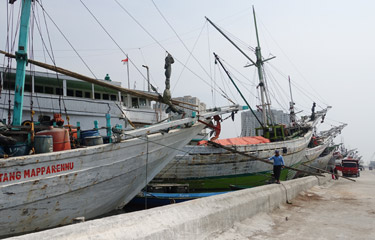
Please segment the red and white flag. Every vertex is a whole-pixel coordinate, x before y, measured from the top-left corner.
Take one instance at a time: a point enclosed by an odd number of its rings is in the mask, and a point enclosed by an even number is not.
[[[128,62],[128,58],[124,59],[120,61],[124,63],[122,64],[126,64]]]

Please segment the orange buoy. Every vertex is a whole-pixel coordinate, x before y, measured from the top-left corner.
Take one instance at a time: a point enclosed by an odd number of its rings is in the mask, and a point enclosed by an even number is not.
[[[71,148],[69,134],[68,129],[52,128],[53,129],[41,131],[36,133],[36,135],[49,135],[53,137],[53,149],[54,153],[56,151],[70,150]]]

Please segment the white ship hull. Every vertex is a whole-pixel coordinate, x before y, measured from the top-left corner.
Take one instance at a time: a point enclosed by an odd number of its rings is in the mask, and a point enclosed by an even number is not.
[[[310,166],[321,169],[329,171],[331,169],[327,169],[327,167],[328,163],[333,156],[334,151],[331,151],[330,153],[325,156],[320,157],[314,160],[310,165]]]
[[[320,156],[330,143],[331,137],[327,138],[329,139],[325,139],[324,143],[313,148],[306,148],[305,155],[301,160],[300,163],[300,165],[298,165],[298,169],[309,172],[316,172],[310,170],[312,169],[305,166],[304,165],[304,164],[309,165]],[[295,178],[298,173],[297,171],[290,170],[288,173],[287,179],[289,180]],[[303,175],[304,175],[304,173],[300,173]]]
[[[71,223],[74,218],[83,216],[87,219],[101,215],[125,204],[129,201],[173,158],[177,151],[189,142],[191,138],[204,128],[204,124],[194,124],[191,128],[171,130],[167,133],[155,133],[148,136],[148,142],[144,139],[136,138],[125,140],[119,143],[101,145],[67,151],[2,159],[0,163],[0,186],[1,190],[0,205],[0,237],[10,235],[53,227]]]
[[[240,184],[243,182],[251,185],[255,181],[259,180],[259,175],[268,174],[267,176],[263,176],[264,182],[268,179],[273,167],[269,164],[254,160],[248,158],[239,154],[229,153],[222,149],[215,148],[210,146],[185,146],[184,153],[180,153],[155,177],[155,181],[170,182],[185,182],[189,183],[191,188],[200,189],[205,189],[214,188],[219,189],[228,188],[232,184]],[[305,154],[305,150],[310,141],[312,134],[311,130],[302,137],[288,141],[258,144],[254,145],[235,145],[236,150],[250,154],[258,158],[266,159],[274,155],[274,151],[286,149],[288,151],[282,154],[286,165],[293,166],[299,163]]]

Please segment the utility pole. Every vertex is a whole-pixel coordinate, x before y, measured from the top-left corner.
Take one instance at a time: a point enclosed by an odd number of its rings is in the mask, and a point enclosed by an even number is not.
[[[130,89],[130,83],[129,68],[129,60],[128,55],[126,55],[127,59],[126,57],[127,61],[126,60],[127,67],[127,71],[128,85],[128,89]]]
[[[142,65],[142,67],[146,68],[147,72],[147,84],[148,88],[147,86],[148,92],[152,91],[150,89],[150,84],[149,71],[149,67],[146,65]]]

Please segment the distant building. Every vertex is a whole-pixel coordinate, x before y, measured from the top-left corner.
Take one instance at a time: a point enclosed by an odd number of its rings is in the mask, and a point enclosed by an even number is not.
[[[193,111],[199,112],[207,110],[206,109],[206,104],[200,101],[199,98],[190,96],[191,95],[186,95],[188,96],[173,98],[173,100],[175,100],[188,103],[199,106],[197,107],[195,107],[190,105],[186,105],[182,104],[182,106],[186,106],[189,109],[183,108],[181,109],[185,111],[186,115],[187,116],[191,116]],[[165,111],[168,106],[164,104],[160,103],[156,103],[155,105],[154,103],[154,109],[157,110],[161,111]],[[190,109],[194,109],[192,110],[190,110]]]
[[[251,111],[241,112],[241,136],[256,136],[256,133],[255,128],[261,127],[259,123]],[[281,110],[271,110],[275,120],[275,123],[280,124],[284,124],[288,125],[290,122],[289,114],[285,113]],[[256,111],[255,113],[260,120],[262,119],[262,115],[261,112]]]
[[[196,105],[199,107],[195,107],[188,105],[182,105],[185,106],[188,108],[194,109],[194,111],[200,112],[206,110],[206,104],[200,101],[199,98],[190,96],[191,95],[186,95],[188,96],[173,98],[173,99],[178,101],[185,102]],[[190,116],[191,116],[193,110],[186,109],[183,109],[189,117]]]

